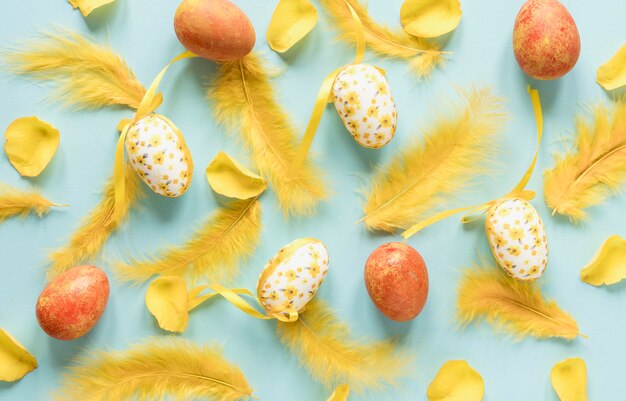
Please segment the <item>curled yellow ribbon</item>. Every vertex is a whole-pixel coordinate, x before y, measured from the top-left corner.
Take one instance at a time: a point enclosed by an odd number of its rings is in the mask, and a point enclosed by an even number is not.
[[[502,197],[482,204],[459,208],[441,212],[421,222],[414,225],[401,234],[406,240],[423,229],[446,218],[458,213],[467,212],[471,215],[462,216],[461,222],[465,224],[473,221],[490,210],[494,206],[506,199],[516,198],[529,201],[535,198],[535,191],[530,191],[525,189],[533,173],[537,160],[543,133],[543,118],[540,98],[538,90],[527,87],[533,107],[537,128],[537,147],[532,161],[521,180],[517,184],[510,192]],[[479,216],[470,216],[477,214]]]

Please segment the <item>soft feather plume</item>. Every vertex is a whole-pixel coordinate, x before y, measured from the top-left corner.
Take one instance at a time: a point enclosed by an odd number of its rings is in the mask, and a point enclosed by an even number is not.
[[[338,320],[334,313],[323,301],[313,300],[307,306],[306,311],[302,313],[297,321],[292,323],[278,322],[278,333],[281,339],[300,360],[314,378],[329,388],[342,382],[359,392],[369,389],[377,390],[387,385],[396,385],[398,379],[406,375],[406,368],[413,358],[405,352],[397,352],[392,341],[361,341],[351,338],[348,326]]]
[[[366,8],[357,0],[321,0],[322,4],[330,15],[340,32],[340,38],[349,43],[354,44],[356,40],[354,23],[346,2],[350,4],[358,15],[363,27],[367,46],[381,55],[387,57],[407,59],[414,73],[419,77],[428,77],[431,73],[443,60],[442,53],[434,43],[407,34],[400,30],[393,30],[374,21],[368,13]]]
[[[317,203],[328,196],[319,168],[307,160],[297,172],[291,172],[290,167],[299,143],[293,127],[284,111],[275,99],[275,94],[262,61],[258,55],[252,54],[239,61],[220,63],[218,74],[207,94],[214,104],[214,113],[217,120],[233,132],[240,132],[244,143],[252,153],[252,160],[260,174],[268,179],[273,187],[282,210],[287,215],[311,215],[315,210]]]
[[[617,191],[626,179],[626,105],[625,101],[618,101],[613,111],[608,109],[605,105],[597,105],[593,110],[594,122],[579,116],[576,122],[577,139],[575,149],[557,157],[553,169],[545,171],[544,180],[544,190],[546,203],[553,212],[568,216],[574,220],[579,220],[586,216],[584,209],[602,202],[613,193]]]
[[[136,109],[144,96],[145,90],[125,61],[109,47],[94,43],[77,33],[67,32],[61,35],[47,34],[43,39],[5,53],[4,58],[11,73],[29,75],[36,79],[53,82],[57,87],[54,97],[64,102],[66,106],[71,106],[78,109],[94,109],[106,106],[121,105]]]
[[[80,360],[65,376],[61,387],[54,395],[54,401],[123,401],[132,400],[143,401],[163,399],[167,396],[180,401],[189,401],[197,399],[223,401],[233,401],[252,397],[252,391],[240,369],[225,359],[220,348],[215,346],[199,346],[181,339],[170,338],[168,339],[153,340],[125,351],[101,351]]]
[[[117,264],[115,268],[118,278],[124,281],[144,282],[156,275],[185,275],[192,279],[206,277],[213,282],[221,282],[232,279],[238,271],[238,263],[252,254],[259,241],[261,225],[261,206],[256,197],[249,200],[235,201],[218,211],[215,215],[210,218],[192,235],[191,239],[179,248],[173,248],[153,260],[141,261],[134,260],[128,263]]]
[[[457,304],[459,319],[463,324],[467,324],[477,319],[484,319],[495,327],[503,329],[518,337],[531,336],[539,338],[560,337],[571,340],[580,335],[577,323],[571,316],[559,308],[554,301],[545,300],[536,284],[523,282],[509,277],[494,267],[488,269],[477,267],[466,270],[459,289]]]
[[[493,156],[497,147],[495,138],[505,119],[505,115],[501,110],[501,102],[487,89],[475,89],[463,94],[465,104],[455,107],[455,112],[441,116],[431,129],[425,133],[423,140],[404,147],[385,169],[380,169],[375,173],[370,193],[364,207],[365,216],[363,220],[369,229],[393,232],[397,229],[405,229],[410,227],[442,204],[456,192],[467,188],[476,176],[487,171],[487,164]]]
[[[15,189],[4,184],[0,184],[0,222],[10,217],[19,216],[24,217],[31,213],[35,213],[40,217],[48,213],[51,207],[56,206],[68,206],[54,203],[51,202],[37,192],[26,192]]]
[[[99,204],[81,224],[71,237],[68,244],[52,253],[49,257],[51,264],[46,274],[49,281],[61,273],[97,255],[113,231],[118,228],[119,222],[113,221],[114,199],[115,194],[114,185],[114,177],[111,177],[105,187],[103,198]],[[126,201],[124,205],[126,209],[122,215],[126,215],[133,204],[142,194],[141,183],[132,166],[128,165],[125,169],[126,191]]]

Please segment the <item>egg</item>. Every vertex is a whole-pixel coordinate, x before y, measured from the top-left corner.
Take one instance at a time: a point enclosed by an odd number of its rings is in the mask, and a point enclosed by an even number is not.
[[[193,173],[193,163],[190,152],[180,131],[170,120],[161,115],[151,114],[134,123],[127,133],[125,144],[128,157],[134,169],[142,180],[156,193],[168,197],[177,197],[184,194],[190,185]]]
[[[243,11],[229,0],[183,0],[175,12],[174,26],[176,34],[180,42],[190,51],[204,58],[214,61],[228,61],[239,60],[252,51],[256,40],[255,30],[249,19]]]
[[[297,312],[301,311],[309,301],[313,298],[327,274],[329,266],[329,254],[324,244],[318,240],[309,238],[296,240],[285,246],[273,257],[266,264],[259,278],[257,285],[257,295],[264,308],[270,313],[282,313],[290,310]]]
[[[39,297],[36,306],[36,316],[40,326],[49,336],[61,340],[67,341],[76,339],[85,335],[96,325],[105,310],[109,296],[109,283],[106,273],[94,266],[87,265],[75,267],[59,275],[44,288]]]
[[[540,278],[546,270],[548,259],[548,249],[547,238],[543,222],[535,208],[525,200],[519,199],[507,199],[498,203],[489,210],[486,221],[486,232],[491,249],[496,260],[506,273],[517,279],[529,281]]]
[[[365,282],[368,293],[375,306],[388,318],[395,321],[408,321],[419,315],[425,305],[428,296],[429,286],[429,280],[426,265],[422,257],[418,251],[406,244],[397,242],[392,242],[380,246],[373,251],[366,262],[364,274]]]
[[[395,103],[385,76],[376,68],[367,64],[355,64],[347,66],[340,71],[335,79],[332,89],[335,107],[345,127],[356,141],[362,146],[369,148],[380,148],[389,143],[395,134],[397,122],[397,112]]]
[[[568,10],[558,0],[528,0],[521,8],[516,19],[513,32],[513,47],[516,60],[524,72],[532,78],[543,80],[550,80],[558,78],[564,75],[574,67],[579,57],[581,45],[579,33],[575,22]]]

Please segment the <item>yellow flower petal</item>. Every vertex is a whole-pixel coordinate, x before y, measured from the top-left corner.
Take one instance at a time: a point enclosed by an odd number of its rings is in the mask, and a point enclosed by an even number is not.
[[[587,401],[587,375],[585,362],[579,358],[570,358],[556,364],[551,371],[550,378],[554,388],[561,401]]]
[[[34,177],[40,174],[48,164],[56,152],[60,139],[59,131],[51,125],[33,116],[18,118],[11,123],[5,132],[5,138],[6,140],[4,148],[9,160],[15,169],[23,176]]]
[[[626,45],[623,45],[618,51],[609,61],[598,68],[596,78],[597,83],[607,90],[612,90],[620,87],[626,85]]]
[[[604,242],[592,261],[580,271],[580,276],[582,281],[595,286],[615,284],[626,278],[626,240],[617,235],[612,235]]]
[[[150,312],[157,320],[159,325],[162,329],[174,332],[184,332],[188,323],[188,296],[186,283],[181,277],[175,276],[167,276],[155,279],[148,288],[146,295],[146,304]]]
[[[327,401],[347,401],[349,394],[350,390],[348,385],[343,384],[338,386],[337,387],[333,393]]]
[[[444,401],[449,400],[480,401],[483,399],[484,391],[484,383],[480,374],[470,367],[468,363],[462,360],[453,360],[447,362],[442,366],[427,390],[427,394],[429,401]]]
[[[310,32],[316,26],[318,15],[316,10],[309,0],[280,0],[273,14],[266,34],[266,38],[270,47],[277,52],[282,53],[288,50]]]
[[[452,31],[457,27],[461,19],[462,12],[459,0],[405,0],[401,7],[400,13],[401,23],[407,33],[414,36],[428,38],[437,37]]]
[[[225,196],[245,200],[261,194],[266,189],[267,185],[265,180],[242,165],[234,159],[224,152],[220,152],[206,169],[207,180],[214,191]]]
[[[22,346],[19,342],[4,330],[0,328],[0,381],[11,382],[19,380],[37,367],[37,361],[34,356],[29,353],[27,349]]]
[[[79,8],[83,16],[87,16],[94,10],[104,5],[114,2],[116,0],[68,0],[71,5],[72,5],[74,9]]]

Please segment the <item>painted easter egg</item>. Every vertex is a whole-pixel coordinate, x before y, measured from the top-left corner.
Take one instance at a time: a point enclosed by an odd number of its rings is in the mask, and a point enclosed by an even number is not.
[[[394,137],[397,123],[397,112],[395,103],[390,91],[388,83],[384,75],[373,66],[365,64],[355,64],[344,67],[333,82],[333,96],[335,106],[345,126],[357,143],[368,148],[380,148],[387,144]]]
[[[259,278],[257,285],[257,295],[263,306],[269,313],[278,313],[290,310],[297,312],[303,309],[306,304],[313,298],[325,277],[329,267],[329,254],[324,244],[318,240],[309,238],[296,240],[285,246],[271,259],[266,264]]]
[[[156,193],[168,197],[178,197],[185,193],[189,186],[193,175],[193,163],[190,152],[180,131],[170,120],[161,115],[151,114],[136,122],[128,131],[125,143],[128,156],[134,169],[143,181]]]
[[[506,199],[492,207],[488,214],[486,222],[486,231],[489,243],[496,261],[512,277],[522,280],[534,280],[540,278],[546,269],[548,258],[548,247],[545,229],[542,221],[537,211],[530,203],[520,199]]]

